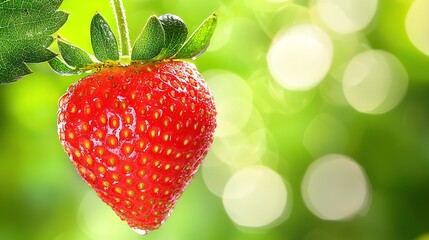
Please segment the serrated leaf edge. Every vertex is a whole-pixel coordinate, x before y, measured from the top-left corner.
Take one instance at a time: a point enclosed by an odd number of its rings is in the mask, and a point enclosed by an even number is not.
[[[55,0],[52,4],[49,9],[44,9],[44,11],[48,11],[54,14],[58,14],[52,19],[61,20],[55,23],[52,28],[47,29],[46,35],[41,36],[37,35],[38,38],[45,37],[51,37],[50,42],[39,46],[45,48],[44,50],[47,54],[43,57],[36,60],[31,60],[23,58],[16,58],[5,62],[4,64],[0,65],[0,84],[6,84],[14,82],[22,78],[23,77],[32,73],[32,71],[27,64],[30,63],[38,63],[48,61],[55,57],[57,55],[47,48],[54,42],[54,38],[50,35],[55,32],[63,26],[68,19],[69,14],[66,12],[57,9],[62,4],[62,0]],[[3,1],[0,5],[0,7],[4,7],[3,3],[4,4],[10,3],[8,1]],[[28,39],[20,39],[20,41],[29,41],[34,39],[30,38]],[[0,55],[0,58],[4,57]],[[41,10],[37,8],[36,10]]]

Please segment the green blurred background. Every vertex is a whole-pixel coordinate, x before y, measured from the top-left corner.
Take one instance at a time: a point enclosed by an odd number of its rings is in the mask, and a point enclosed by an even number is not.
[[[191,30],[215,10],[219,16],[218,27],[207,52],[195,61],[211,88],[218,106],[218,127],[214,144],[201,169],[179,202],[174,212],[161,228],[145,236],[137,235],[106,206],[95,195],[80,178],[60,146],[56,131],[57,101],[70,85],[82,76],[62,77],[54,75],[47,64],[35,64],[31,66],[35,73],[16,83],[0,86],[0,240],[29,239],[44,240],[129,239],[185,240],[199,239],[262,240],[406,239],[429,240],[429,50],[429,0],[216,0],[202,1],[180,0],[124,0],[132,41],[137,36],[151,14],[173,13],[182,17]],[[64,1],[61,9],[71,13],[69,20],[58,34],[90,52],[89,23],[97,10],[114,26],[113,16],[108,0]]]

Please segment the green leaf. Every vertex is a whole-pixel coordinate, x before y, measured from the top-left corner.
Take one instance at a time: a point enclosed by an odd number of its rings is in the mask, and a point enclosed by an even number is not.
[[[56,57],[48,61],[48,62],[51,67],[54,71],[60,75],[64,76],[68,76],[78,74],[79,72],[79,71],[69,66],[64,62],[57,57]]]
[[[131,57],[132,60],[149,60],[155,58],[161,51],[164,46],[165,42],[165,35],[164,30],[161,23],[155,15],[152,15],[148,20],[144,28],[137,39],[133,47]]]
[[[58,44],[59,50],[63,58],[67,64],[73,67],[78,68],[82,68],[93,63],[94,63],[91,59],[88,53],[85,52],[85,51],[78,47],[66,42],[62,39],[58,39]]]
[[[119,60],[119,53],[117,41],[110,27],[105,19],[98,13],[96,13],[93,18],[91,24],[91,41],[93,50],[96,58],[101,61],[112,60]]]
[[[175,57],[180,59],[192,58],[197,56],[204,52],[207,48],[210,42],[212,36],[216,27],[217,21],[217,17],[216,13],[214,13],[209,17],[195,30],[176,55]]]
[[[157,58],[160,59],[165,59],[175,55],[180,48],[181,48],[187,37],[188,32],[187,27],[183,20],[177,16],[170,14],[166,14],[159,17],[159,19],[163,27],[165,34],[165,46]]]
[[[57,11],[63,0],[0,0],[0,84],[10,83],[17,80],[26,75],[32,73],[26,63],[35,63],[47,61],[55,57],[55,54],[47,49],[54,40],[50,35],[57,31],[67,20],[68,15],[61,11]]]

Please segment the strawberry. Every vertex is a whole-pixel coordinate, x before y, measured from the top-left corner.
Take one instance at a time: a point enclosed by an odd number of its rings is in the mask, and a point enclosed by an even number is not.
[[[124,21],[120,25],[120,41],[123,51],[118,51],[118,45],[115,37],[106,21],[97,12],[91,24],[91,38],[95,57],[91,57],[88,53],[58,37],[58,46],[63,60],[57,57],[49,62],[52,68],[57,72],[65,75],[89,71],[95,72],[71,85],[59,101],[58,120],[58,130],[60,141],[72,163],[85,182],[94,189],[99,197],[115,211],[117,215],[139,233],[147,233],[160,227],[170,214],[177,201],[199,168],[211,145],[216,125],[216,112],[214,100],[206,83],[194,65],[182,59],[194,58],[202,53],[207,47],[216,24],[216,14],[206,19],[191,36],[187,39],[187,27],[179,17],[167,13],[159,17],[151,16],[130,52],[126,31]],[[117,15],[124,14],[120,8]]]
[[[176,202],[198,169],[211,144],[216,123],[215,118],[216,112],[213,98],[206,84],[192,63],[168,61],[156,64],[115,67],[104,69],[73,84],[61,99],[58,114],[58,128],[61,142],[69,157],[81,176],[113,210],[133,228],[149,231],[157,228],[167,218]]]
[[[0,44],[0,84],[11,83],[32,72],[25,63],[48,62],[54,71],[62,75],[88,73],[88,76],[71,85],[59,101],[58,120],[58,132],[60,141],[66,153],[82,178],[116,214],[138,233],[145,234],[160,227],[171,213],[179,198],[198,170],[211,145],[216,125],[216,112],[214,99],[206,83],[194,64],[185,59],[194,59],[203,53],[208,47],[217,23],[217,17],[215,13],[210,16],[189,36],[187,26],[180,17],[171,14],[151,15],[131,48],[125,12],[122,0],[111,0],[118,29],[118,40],[106,20],[98,12],[94,15],[90,27],[93,55],[67,42],[61,37],[54,38],[50,35],[56,31],[66,22],[68,14],[57,10],[62,1],[43,1],[23,0],[19,1],[0,1],[0,15],[7,15],[2,31],[5,40]],[[55,39],[58,44],[59,54],[52,53],[48,48]]]

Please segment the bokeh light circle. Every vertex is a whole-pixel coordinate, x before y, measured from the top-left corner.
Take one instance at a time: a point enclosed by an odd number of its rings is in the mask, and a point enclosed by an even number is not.
[[[428,22],[429,0],[414,0],[407,14],[406,19],[406,31],[413,45],[422,52],[427,55],[429,55],[429,29]]]
[[[331,154],[320,158],[310,165],[305,174],[302,185],[302,193],[306,206],[317,216],[322,219],[329,220],[343,220],[348,219],[365,210],[369,204],[370,192],[368,180],[364,171],[360,165],[350,158],[346,156],[337,154]]]
[[[242,131],[230,137],[219,138],[215,138],[211,148],[202,166],[202,174],[204,182],[210,191],[221,198],[226,184],[229,179],[237,170],[247,166],[261,163],[262,158],[267,149],[266,137],[266,133],[264,129],[260,129],[248,133],[242,132]]]
[[[298,25],[280,32],[273,41],[268,53],[267,60],[269,69],[274,78],[285,88],[291,90],[307,90],[316,86],[327,74],[332,62],[333,54],[333,48],[331,39],[324,31],[315,25],[307,24]]]
[[[244,167],[253,164],[258,163],[266,150],[266,134],[264,129],[260,129],[252,132],[247,133],[243,132],[227,138],[216,138],[212,146],[212,150],[220,160],[224,162],[233,167],[238,168]]]
[[[271,224],[282,217],[285,211],[288,198],[287,190],[283,179],[274,171],[269,168],[262,166],[251,166],[243,169],[234,174],[229,180],[225,188],[223,195],[223,203],[226,211],[230,218],[238,225],[246,227],[264,227]]]
[[[217,126],[215,136],[222,137],[232,135],[240,131],[246,124],[251,114],[253,106],[252,99],[252,91],[245,80],[239,76],[233,73],[225,71],[217,71],[213,70],[203,74],[209,85],[216,102],[217,116]]]
[[[344,34],[349,33],[355,32],[363,29],[368,26],[371,21],[376,13],[378,2],[377,0],[360,0],[356,1],[346,0],[315,0],[313,3],[313,8],[315,12],[320,18],[329,28],[335,32]]]
[[[225,187],[228,181],[233,175],[236,169],[231,168],[231,166],[226,163],[218,158],[216,154],[211,150],[208,154],[204,160],[204,164],[201,167],[201,171],[203,180],[206,186],[210,192],[219,197],[222,197]]]
[[[387,52],[379,50],[368,50],[357,55],[349,62],[345,70],[343,78],[343,91],[346,98],[350,105],[357,110],[364,113],[381,114],[386,112],[398,105],[403,98],[408,88],[408,75],[402,63],[393,55]]]
[[[226,183],[235,172],[245,167],[260,164],[262,164],[262,159],[267,151],[267,131],[264,126],[262,119],[257,110],[253,110],[251,115],[245,127],[235,134],[224,137],[215,137],[214,141],[208,154],[206,157],[202,166],[202,177],[208,189],[214,194],[222,198],[222,196]],[[274,157],[270,157],[271,162],[275,161]]]

